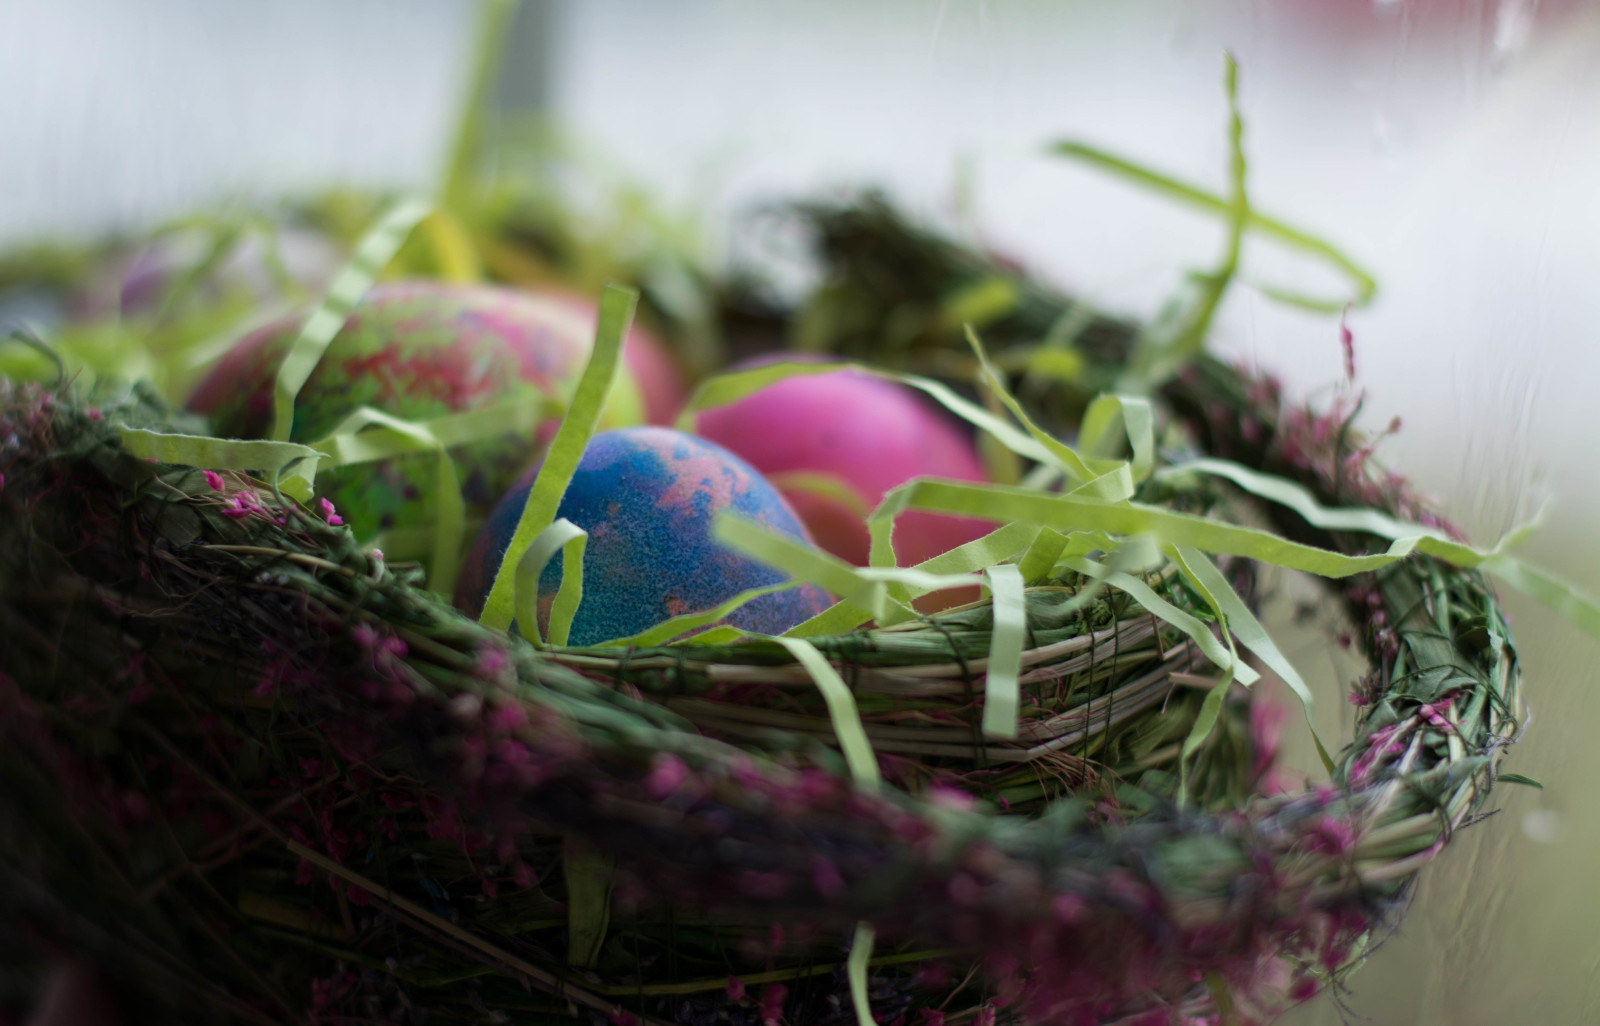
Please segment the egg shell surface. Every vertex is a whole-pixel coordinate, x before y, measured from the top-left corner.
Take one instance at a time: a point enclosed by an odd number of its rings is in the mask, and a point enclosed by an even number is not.
[[[309,444],[331,433],[345,417],[364,405],[411,421],[464,411],[535,394],[563,400],[570,398],[592,347],[593,321],[573,309],[574,296],[533,294],[496,286],[412,281],[376,285],[346,320],[296,398],[290,439]],[[270,430],[276,372],[301,326],[300,316],[273,323],[251,334],[225,356],[192,393],[188,407],[209,417],[217,435],[260,439]],[[390,528],[423,526],[435,520],[436,459],[430,454],[419,454],[319,472],[316,487],[363,539]],[[554,421],[527,437],[507,434],[452,449],[470,515],[482,515],[537,455],[540,438],[553,433]],[[627,373],[621,373],[602,422],[610,427],[642,419],[637,392]]]
[[[708,609],[748,589],[780,582],[785,575],[720,546],[710,535],[715,516],[727,509],[810,544],[804,528],[780,495],[757,471],[722,447],[665,427],[634,427],[596,434],[590,441],[557,512],[589,532],[583,567],[583,597],[571,628],[569,645],[589,645],[633,635],[673,616]],[[495,507],[468,556],[455,592],[457,605],[474,616],[480,613],[524,507],[537,471],[529,471]],[[726,622],[745,630],[778,634],[828,607],[828,596],[815,586],[803,585],[756,599],[733,613]],[[562,558],[559,554],[540,576],[538,604],[541,632],[547,629],[549,612],[560,582]]]
[[[784,486],[783,475],[798,472],[828,474],[851,488],[868,511],[877,506],[886,492],[916,476],[934,476],[963,481],[986,482],[985,468],[972,442],[955,424],[906,386],[848,369],[784,378],[734,403],[698,414],[696,433],[733,451],[775,482],[812,533],[819,546],[856,565],[866,565],[871,542],[860,509],[823,493]],[[996,526],[988,521],[909,510],[897,519],[893,538],[901,566],[915,564],[983,535]]]

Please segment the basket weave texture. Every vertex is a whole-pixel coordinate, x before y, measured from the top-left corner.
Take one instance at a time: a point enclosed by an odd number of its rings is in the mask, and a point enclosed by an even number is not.
[[[1233,700],[1188,771],[1188,802],[1173,801],[1179,750],[1198,714],[1210,666],[1187,640],[1116,590],[1079,602],[1085,581],[1064,573],[1028,588],[1023,725],[1017,742],[988,742],[977,729],[992,614],[983,601],[895,629],[866,629],[815,642],[852,688],[888,785],[864,789],[849,779],[809,673],[778,643],[542,651],[470,621],[422,589],[416,568],[388,564],[349,535],[244,476],[148,462],[120,450],[117,427],[167,424],[171,415],[146,391],[88,397],[0,382],[0,944],[17,987],[47,942],[90,953],[129,999],[130,1020],[393,1022],[567,1021],[574,1012],[617,1022],[822,1024],[855,1020],[843,948],[876,933],[865,989],[879,1022],[1249,1022],[1339,979],[1391,925],[1411,879],[1482,806],[1521,712],[1516,656],[1495,599],[1478,575],[1420,557],[1345,583],[1341,596],[1374,670],[1354,688],[1358,724],[1327,785],[1307,792],[1259,794],[1272,754],[1246,700]],[[1427,517],[1398,479],[1375,476],[1340,418],[1284,408],[1273,383],[1203,358],[1165,389],[1164,408],[1207,452],[1298,481],[1324,501]],[[1371,551],[1374,539],[1319,530],[1281,507],[1261,508],[1283,535],[1346,552]],[[1221,486],[1160,498],[1220,515],[1246,501]],[[1176,604],[1200,611],[1170,573],[1144,582]],[[1249,564],[1225,566],[1248,587]]]

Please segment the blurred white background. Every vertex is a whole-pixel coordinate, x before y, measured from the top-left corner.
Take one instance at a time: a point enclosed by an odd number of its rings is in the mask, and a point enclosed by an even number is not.
[[[1087,298],[1130,313],[1148,313],[1188,269],[1209,265],[1221,245],[1220,226],[1044,153],[1047,141],[1080,138],[1220,190],[1226,161],[1222,51],[1238,57],[1255,206],[1334,240],[1379,278],[1378,302],[1349,316],[1370,427],[1401,414],[1405,428],[1381,449],[1485,544],[1550,496],[1552,516],[1527,553],[1592,592],[1599,592],[1600,415],[1600,6],[1569,0],[939,0],[670,0],[542,0],[517,32],[502,99],[546,109],[674,206],[706,214],[713,243],[726,239],[726,217],[757,202],[867,183],[882,184],[920,213],[964,225]],[[207,202],[343,182],[425,188],[435,181],[464,77],[472,7],[457,0],[2,0],[0,21],[0,244],[142,226]],[[1528,602],[1512,598],[1535,723],[1508,767],[1547,782],[1544,793],[1505,787],[1499,816],[1474,829],[1425,875],[1411,918],[1355,981],[1346,1001],[1350,1021],[1441,1024],[1600,1023],[1600,880],[1588,867],[1600,844],[1600,813],[1588,788],[1600,769],[1597,645]],[[1221,312],[1219,348],[1282,373],[1301,394],[1327,394],[1344,376],[1336,321],[1285,309],[1242,287]],[[1336,294],[1340,280],[1259,240],[1249,241],[1246,279]],[[1289,1016],[1302,1025],[1340,1022],[1340,1011],[1326,998]],[[1301,647],[1308,672],[1332,665],[1316,642]]]

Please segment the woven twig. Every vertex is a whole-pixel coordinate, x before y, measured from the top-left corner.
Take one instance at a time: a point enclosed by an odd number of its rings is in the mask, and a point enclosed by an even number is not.
[[[950,1018],[1007,1016],[1071,1023],[1239,1015],[1312,990],[1359,958],[1416,871],[1480,807],[1517,716],[1517,668],[1502,616],[1480,578],[1423,559],[1403,563],[1347,594],[1379,671],[1358,692],[1365,709],[1331,788],[1250,799],[1241,731],[1219,730],[1193,772],[1198,805],[1185,810],[1120,782],[1158,775],[1192,721],[1196,660],[1128,605],[1052,628],[1050,588],[1030,597],[1029,682],[1054,701],[1013,746],[969,741],[971,726],[914,723],[895,703],[916,695],[954,716],[982,693],[982,604],[906,632],[868,631],[819,642],[855,687],[886,771],[904,787],[864,793],[849,782],[803,681],[777,647],[540,653],[457,615],[339,531],[240,478],[142,462],[118,450],[113,422],[158,422],[163,412],[141,394],[97,410],[47,392],[10,389],[1,415],[0,696],[3,712],[5,945],[24,952],[48,935],[93,950],[125,985],[146,987],[150,1017],[172,1014],[172,1001],[270,1022],[301,1017],[471,1021],[495,1013],[536,1020],[583,1007],[621,1019],[829,1022],[853,1016],[838,966],[817,953],[867,920],[881,937],[868,992],[884,1021],[924,1008]],[[1416,512],[1396,485],[1353,496],[1341,434],[1279,411],[1274,390],[1209,361],[1171,390],[1175,411],[1203,410],[1207,447],[1395,512]],[[597,977],[567,947],[585,888],[575,843],[616,862],[609,963],[634,966]],[[1026,815],[1003,816],[971,804],[999,774],[1026,770],[1039,783]],[[1321,539],[1356,551],[1361,538]]]

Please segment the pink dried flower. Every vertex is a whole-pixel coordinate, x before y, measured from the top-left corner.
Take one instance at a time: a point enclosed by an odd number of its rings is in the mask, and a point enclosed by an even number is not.
[[[973,1026],[995,1026],[996,1016],[996,1007],[992,1004],[986,1003],[978,1009],[973,1018]]]
[[[940,1009],[927,1008],[918,1009],[921,1017],[919,1026],[944,1026],[945,1018],[944,1014]]]
[[[208,486],[215,490],[222,491],[226,487],[221,475],[213,471],[207,470],[203,472],[204,478]]]
[[[477,677],[487,680],[495,680],[508,667],[509,661],[504,650],[496,646],[488,646],[478,651],[474,673]]]
[[[1064,893],[1056,896],[1052,902],[1052,911],[1058,922],[1065,924],[1071,924],[1079,922],[1084,916],[1086,911],[1086,904],[1082,898],[1074,894]]]
[[[935,805],[957,811],[969,811],[976,807],[976,800],[969,794],[942,782],[936,781],[927,789],[927,798]]]
[[[658,753],[654,759],[652,769],[645,782],[646,793],[653,799],[662,800],[675,793],[689,776],[689,769],[680,758],[670,753]]]
[[[1455,730],[1454,726],[1430,704],[1424,704],[1418,709],[1419,714],[1432,726],[1442,731],[1451,732]]]
[[[812,881],[819,895],[825,899],[832,899],[843,893],[846,888],[845,882],[836,865],[830,860],[819,857],[813,861],[812,872]]]
[[[348,971],[333,976],[311,980],[311,1002],[310,1017],[312,1022],[320,1022],[319,1013],[331,1009],[353,988],[357,981],[357,977]]]
[[[1251,744],[1253,753],[1251,775],[1252,784],[1260,786],[1276,762],[1281,745],[1283,726],[1289,713],[1285,706],[1259,695],[1250,702],[1249,713]]]
[[[783,1019],[783,1010],[787,995],[787,987],[780,983],[772,983],[763,988],[760,1001],[762,1026],[775,1026]]]
[[[320,508],[327,523],[331,526],[340,526],[344,524],[343,520],[336,511],[332,502],[324,497],[319,499]]]
[[[1356,832],[1353,826],[1344,820],[1330,816],[1324,816],[1315,824],[1308,839],[1308,845],[1313,851],[1334,856],[1341,856],[1353,848],[1356,840]]]
[[[615,1007],[608,1014],[608,1020],[611,1026],[637,1026],[638,1020],[633,1014],[620,1007]]]
[[[248,490],[241,490],[230,497],[224,505],[223,514],[231,518],[238,519],[245,517],[254,512],[259,512],[263,509],[254,493]]]
[[[729,976],[725,991],[729,1000],[734,1001],[740,1001],[744,999],[746,995],[746,989],[742,980],[735,976]]]
[[[94,422],[99,422],[102,418],[103,415],[100,409],[96,407],[89,407],[86,412],[89,419]]]
[[[514,702],[498,705],[489,713],[487,726],[490,731],[500,733],[512,733],[527,722],[526,714],[521,705]]]
[[[952,876],[947,885],[947,893],[951,902],[958,907],[969,907],[977,904],[982,895],[982,886],[973,876],[965,872],[959,872]]]

